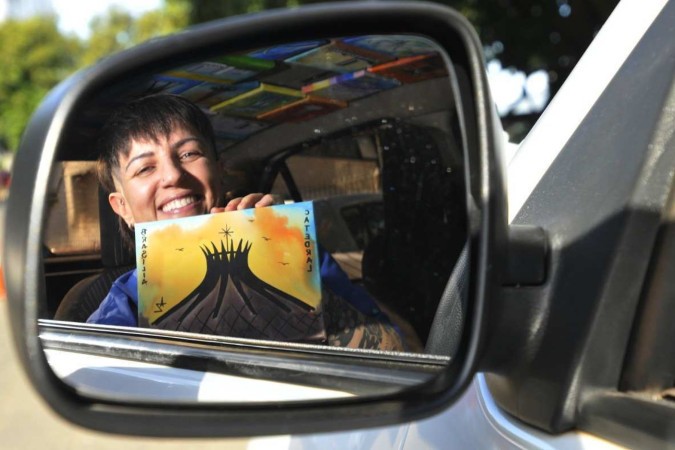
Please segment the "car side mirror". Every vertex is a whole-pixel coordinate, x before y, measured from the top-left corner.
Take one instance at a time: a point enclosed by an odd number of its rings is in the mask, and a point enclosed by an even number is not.
[[[426,417],[453,403],[468,385],[479,364],[486,335],[487,300],[498,286],[506,239],[506,206],[499,149],[501,135],[488,88],[480,42],[469,22],[451,8],[425,3],[354,2],[303,7],[211,22],[112,56],[62,82],[45,99],[28,126],[14,164],[14,178],[7,206],[4,258],[14,340],[32,384],[55,410],[72,422],[107,432],[163,436],[222,436],[329,431],[386,425]],[[228,166],[232,161],[252,163],[256,191],[277,193],[288,202],[313,199],[315,212],[327,219],[317,238],[348,273],[355,254],[359,267],[353,278],[372,295],[399,290],[402,279],[411,274],[408,286],[437,286],[429,309],[418,289],[402,294],[398,312],[425,341],[418,352],[332,348],[312,343],[281,343],[130,328],[98,326],[54,319],[50,298],[61,295],[65,265],[77,263],[83,272],[101,272],[100,259],[45,244],[49,198],[54,199],[55,176],[68,180],[73,197],[84,196],[65,175],[64,162],[95,160],[98,156],[97,137],[112,109],[157,91],[188,98],[211,115],[223,170],[234,177],[240,168]],[[173,397],[169,391],[116,390],[107,382],[110,372],[95,372],[90,380],[74,377],[61,353],[155,363],[164,369],[189,370],[203,378],[210,371],[256,383],[277,381],[312,388],[295,396],[270,396],[261,400]],[[320,190],[333,173],[338,197]],[[307,392],[319,386],[327,391],[313,397]],[[454,296],[462,308],[445,308]],[[364,174],[358,183],[344,174]]]

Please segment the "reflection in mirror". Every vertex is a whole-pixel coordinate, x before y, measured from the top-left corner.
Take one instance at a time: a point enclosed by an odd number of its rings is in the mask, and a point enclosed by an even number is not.
[[[461,111],[449,57],[430,40],[412,35],[377,35],[297,42],[214,57],[119,81],[90,97],[69,124],[52,171],[43,241],[47,298],[42,321],[42,339],[54,371],[85,394],[109,398],[160,401],[242,401],[238,396],[196,394],[208,374],[213,385],[233,383],[231,378],[269,380],[269,392],[249,401],[326,398],[387,392],[422,382],[446,364],[451,353],[434,355],[433,327],[461,326],[461,321],[438,320],[439,301],[456,301],[458,311],[464,311],[464,295],[447,283],[467,242],[467,209]],[[180,235],[167,233],[164,220],[192,216]],[[114,157],[102,169],[104,185],[99,187],[96,160],[107,151]],[[259,205],[236,216],[202,214],[235,208]],[[123,392],[105,390],[111,376],[126,386]],[[274,220],[282,220],[282,228],[245,228]],[[284,390],[273,387],[279,381],[296,385],[302,391]],[[322,361],[312,375],[305,373],[310,361]],[[353,356],[327,364],[326,355]],[[175,386],[174,394],[155,394],[167,385]],[[208,120],[212,133],[194,121]],[[460,336],[458,330],[447,330],[446,336]]]

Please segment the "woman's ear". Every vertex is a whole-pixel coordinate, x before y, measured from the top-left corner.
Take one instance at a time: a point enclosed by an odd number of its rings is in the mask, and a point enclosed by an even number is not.
[[[114,212],[124,220],[130,228],[135,225],[132,213],[127,201],[124,196],[121,192],[111,192],[108,197],[109,202]]]

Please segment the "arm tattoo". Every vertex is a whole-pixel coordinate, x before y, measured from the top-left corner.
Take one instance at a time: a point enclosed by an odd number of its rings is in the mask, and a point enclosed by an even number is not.
[[[404,351],[402,339],[390,324],[379,322],[374,318],[365,316],[342,299],[327,289],[324,289],[324,316],[329,345],[334,346],[368,349],[374,349],[396,351]]]

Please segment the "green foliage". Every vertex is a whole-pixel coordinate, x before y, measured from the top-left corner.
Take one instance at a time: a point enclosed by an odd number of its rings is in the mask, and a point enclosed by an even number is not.
[[[147,12],[137,19],[133,18],[127,11],[114,6],[108,9],[105,14],[96,17],[90,22],[91,35],[86,45],[86,49],[80,62],[84,66],[92,64],[101,58],[155,37],[172,33],[183,29],[188,23],[187,6],[178,2],[168,1],[161,10]]]
[[[517,0],[502,1],[470,0],[434,0],[453,7],[464,13],[478,30],[481,40],[486,47],[486,56],[497,58],[501,61],[504,67],[513,67],[526,73],[530,73],[539,70],[545,70],[549,73],[552,94],[554,94],[575,65],[618,2],[618,0]]]
[[[137,20],[136,27],[136,38],[137,42],[142,42],[160,36],[171,34],[183,29],[188,25],[188,11],[187,6],[179,3],[166,2],[162,9],[145,13]]]
[[[133,44],[133,37],[134,31],[133,27],[134,21],[132,16],[124,10],[112,6],[105,15],[95,17],[90,23],[91,34],[90,38],[86,44],[86,49],[81,60],[81,65],[89,65],[94,63],[100,58],[129,47]]]
[[[0,144],[12,150],[16,149],[28,119],[41,100],[51,88],[73,71],[77,64],[77,56],[80,52],[80,43],[75,39],[62,36],[57,28],[55,17],[47,16],[20,21],[12,20],[0,23],[0,67],[4,67],[0,72],[0,138]]]
[[[104,14],[93,19],[90,25],[92,32],[90,38],[84,43],[77,38],[60,34],[54,16],[43,16],[22,20],[10,20],[0,23],[0,64],[3,69],[0,74],[0,147],[16,151],[20,138],[31,115],[45,95],[58,83],[80,67],[87,66],[108,55],[149,39],[178,31],[188,24],[187,5],[168,1],[161,10],[147,12],[136,20],[125,10],[113,7]]]
[[[241,14],[257,12],[269,9],[298,6],[299,4],[308,3],[307,1],[297,0],[229,0],[225,1],[221,0],[165,0],[167,5],[180,5],[187,13],[187,17],[189,24],[197,24],[217,19]]]

